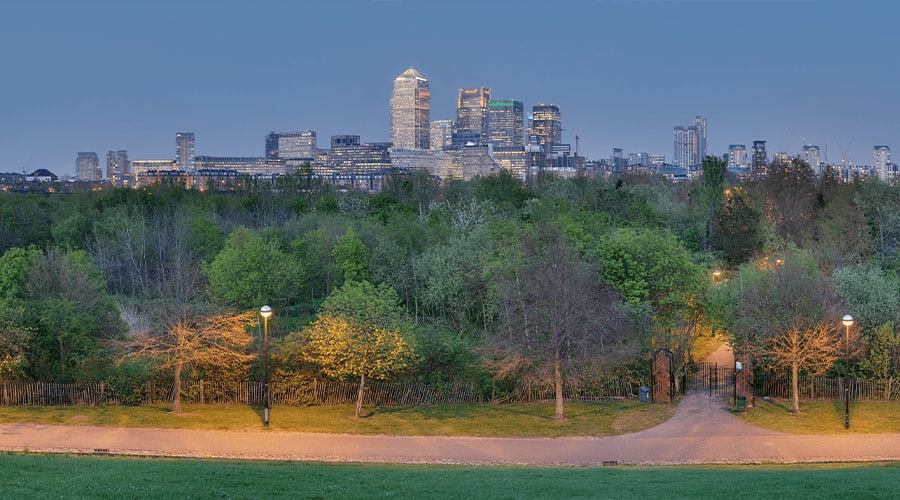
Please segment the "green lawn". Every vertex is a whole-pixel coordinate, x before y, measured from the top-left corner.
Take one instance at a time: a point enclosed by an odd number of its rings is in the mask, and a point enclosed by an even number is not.
[[[271,410],[270,431],[398,435],[534,436],[554,437],[565,436],[607,436],[639,431],[663,423],[675,413],[675,405],[650,404],[633,401],[610,402],[566,404],[567,422],[559,423],[553,421],[554,407],[550,404],[516,405],[445,405],[365,409],[362,420],[353,419],[354,409],[350,406],[277,407]],[[169,406],[129,407],[0,407],[0,422],[27,422],[72,425],[87,425],[245,431],[262,429],[261,408],[232,405],[185,405],[182,414],[172,413]]]
[[[896,402],[850,402],[850,430],[844,430],[845,405],[844,401],[800,401],[800,414],[796,415],[790,412],[792,401],[773,399],[768,401],[756,397],[756,406],[740,417],[749,424],[772,430],[790,433],[803,434],[878,433],[900,433],[900,405]]]
[[[389,497],[425,499],[430,498],[488,498],[492,499],[547,498],[766,498],[900,498],[900,464],[796,466],[539,468],[336,464],[284,462],[210,461],[175,459],[139,459],[115,457],[59,456],[0,454],[0,496],[7,498],[362,498]]]

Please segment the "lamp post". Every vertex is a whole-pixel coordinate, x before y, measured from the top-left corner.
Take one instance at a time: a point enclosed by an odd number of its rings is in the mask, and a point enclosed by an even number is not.
[[[264,351],[264,379],[263,383],[264,401],[264,426],[268,428],[269,422],[270,400],[268,365],[268,319],[272,316],[273,312],[272,307],[265,305],[260,308],[260,315],[263,319],[264,325],[263,347]]]
[[[845,327],[845,378],[844,382],[845,392],[845,429],[849,429],[849,401],[850,397],[849,378],[849,330],[855,321],[851,314],[847,314],[842,317],[842,322]]]

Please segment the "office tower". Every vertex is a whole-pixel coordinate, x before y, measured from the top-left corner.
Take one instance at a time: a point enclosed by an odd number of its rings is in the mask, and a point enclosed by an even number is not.
[[[356,135],[332,135],[331,140],[331,149],[326,164],[326,168],[329,173],[368,173],[388,170],[391,168],[390,143],[370,143],[360,144],[360,137]]]
[[[753,142],[752,151],[752,171],[753,175],[761,176],[766,174],[768,163],[766,148],[766,141],[758,140]]]
[[[107,179],[114,187],[122,187],[128,185],[128,178],[130,174],[130,164],[128,158],[127,150],[120,150],[114,151],[110,150],[107,154]]]
[[[271,132],[266,136],[265,147],[267,160],[297,160],[301,159],[310,161],[316,158],[318,152],[317,143],[317,135],[315,131],[295,131],[293,132]]]
[[[525,144],[524,115],[524,107],[521,102],[513,100],[490,101],[488,108],[488,142],[494,145],[494,148],[516,148],[523,149]]]
[[[889,147],[885,145],[877,145],[873,147],[873,165],[874,173],[881,179],[885,181],[889,181],[891,172],[890,171],[891,162],[890,157],[891,152]]]
[[[194,170],[194,161],[193,163],[195,138],[193,132],[176,132],[176,149],[175,160],[179,170],[185,171]]]
[[[452,138],[455,131],[455,124],[453,120],[436,120],[431,122],[430,139],[431,144],[431,149],[437,151],[441,151],[452,144]]]
[[[553,104],[538,104],[533,107],[529,135],[529,143],[535,144],[543,146],[556,143],[562,143],[562,133],[561,116],[559,107]]]
[[[391,122],[393,147],[397,149],[430,149],[430,93],[428,81],[419,73],[411,67],[394,80],[394,87],[390,102],[391,106]]]
[[[821,175],[822,171],[821,168],[820,151],[818,146],[814,145],[803,145],[803,159],[808,165],[817,175]]]
[[[491,101],[491,89],[482,87],[467,89],[459,89],[458,94],[456,130],[456,144],[464,144],[468,143],[483,144],[487,142],[488,105]]]
[[[677,165],[686,168],[699,168],[702,164],[703,159],[706,155],[706,138],[707,128],[706,119],[699,115],[695,117],[693,125],[687,127],[679,126],[674,127],[674,160]]]
[[[103,173],[99,161],[99,155],[95,152],[78,152],[76,162],[76,170],[79,180],[84,181],[101,181],[103,178]]]
[[[705,118],[699,115],[695,116],[693,127],[697,130],[698,154],[697,163],[702,165],[703,160],[707,155],[707,122]]]
[[[742,144],[733,144],[729,146],[727,167],[731,168],[746,168],[748,165],[746,145]]]
[[[631,166],[650,167],[650,155],[645,152],[640,152],[638,153],[630,153],[628,159],[628,165]]]

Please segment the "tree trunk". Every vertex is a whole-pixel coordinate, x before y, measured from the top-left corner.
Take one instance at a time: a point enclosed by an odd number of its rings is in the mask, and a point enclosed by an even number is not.
[[[792,371],[791,374],[791,387],[793,403],[792,410],[795,415],[799,413],[799,368],[798,363],[794,362],[791,366]]]
[[[180,361],[175,367],[174,379],[173,398],[173,410],[176,414],[181,412],[181,378],[183,365]]]
[[[356,405],[355,416],[357,419],[361,418],[361,412],[364,393],[365,375],[363,374],[360,378],[360,382],[357,401]]]
[[[563,387],[563,383],[561,371],[561,364],[558,355],[554,365],[556,411],[554,419],[556,421],[565,421],[564,412]]]

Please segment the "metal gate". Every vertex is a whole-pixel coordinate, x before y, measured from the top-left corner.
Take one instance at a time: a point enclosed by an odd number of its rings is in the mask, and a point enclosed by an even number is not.
[[[710,397],[723,397],[730,398],[735,396],[735,390],[737,381],[735,368],[714,363],[702,362],[694,365],[688,376],[688,382],[687,386],[688,390],[706,391]]]

